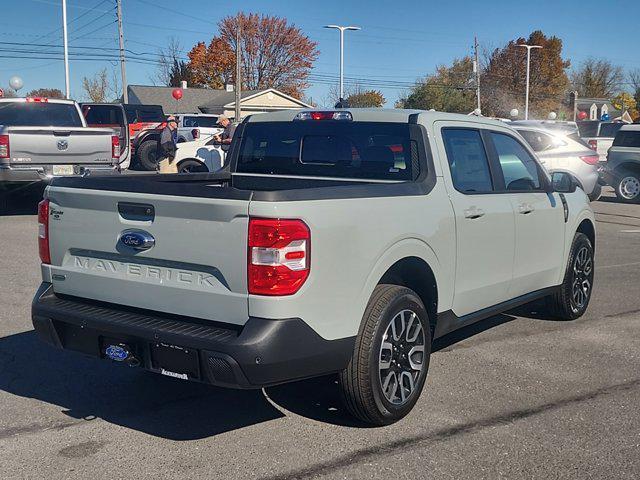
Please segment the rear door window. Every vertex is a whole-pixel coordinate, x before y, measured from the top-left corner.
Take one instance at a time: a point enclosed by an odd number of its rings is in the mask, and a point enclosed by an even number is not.
[[[321,176],[343,178],[360,178],[386,180],[413,180],[421,173],[417,143],[411,138],[410,124],[373,122],[312,121],[294,121],[290,122],[258,122],[246,124],[243,132],[236,171],[242,173],[253,173],[304,176]]]
[[[442,133],[453,183],[456,190],[466,194],[489,192],[493,191],[493,186],[489,164],[483,141],[479,129],[443,128]]]
[[[612,146],[629,147],[640,147],[640,131],[622,130],[617,133]]]

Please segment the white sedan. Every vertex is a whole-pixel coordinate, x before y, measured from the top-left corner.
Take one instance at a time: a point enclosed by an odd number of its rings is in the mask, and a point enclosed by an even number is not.
[[[214,134],[188,142],[178,143],[176,152],[175,163],[178,173],[209,172],[214,172],[223,167],[226,153],[220,144],[214,141]]]

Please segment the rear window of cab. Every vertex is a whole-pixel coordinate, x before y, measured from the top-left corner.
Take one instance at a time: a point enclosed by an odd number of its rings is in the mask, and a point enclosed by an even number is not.
[[[409,124],[375,122],[317,121],[296,121],[292,122],[259,122],[246,124],[242,137],[236,171],[242,173],[374,179],[385,180],[412,180],[419,175],[418,149],[415,141],[411,139]]]

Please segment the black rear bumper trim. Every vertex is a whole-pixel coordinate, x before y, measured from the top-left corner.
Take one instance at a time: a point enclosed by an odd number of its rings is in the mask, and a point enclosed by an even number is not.
[[[326,341],[300,318],[281,319],[277,320],[251,317],[242,328],[227,324],[209,322],[204,320],[124,307],[117,305],[65,296],[59,296],[54,293],[51,284],[44,282],[39,288],[32,305],[32,319],[35,330],[44,341],[59,348],[77,351],[94,356],[103,356],[99,346],[105,337],[115,337],[140,346],[142,367],[155,371],[149,360],[147,351],[152,344],[166,343],[198,350],[202,376],[199,380],[217,385],[238,388],[258,388],[339,371],[346,367],[354,348],[355,337]]]

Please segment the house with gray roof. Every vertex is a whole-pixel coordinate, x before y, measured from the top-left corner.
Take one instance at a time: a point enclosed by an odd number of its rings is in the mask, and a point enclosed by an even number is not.
[[[221,90],[202,88],[183,88],[183,97],[179,100],[174,99],[172,95],[174,87],[135,85],[129,85],[127,90],[130,104],[161,105],[165,113],[178,114],[193,114],[202,113],[224,115],[232,118],[235,114],[235,92],[231,90]],[[275,89],[270,89],[241,91],[241,116],[272,111],[305,108],[312,108],[308,104]]]
[[[614,107],[611,103],[610,99],[602,98],[582,98],[578,97],[577,104],[577,108],[578,112],[585,112],[587,115],[586,120],[600,120],[604,114],[608,114],[611,120],[621,116],[622,112]]]

